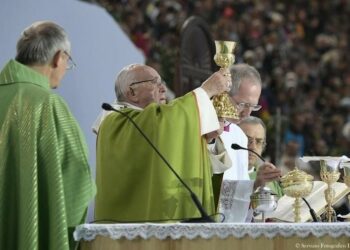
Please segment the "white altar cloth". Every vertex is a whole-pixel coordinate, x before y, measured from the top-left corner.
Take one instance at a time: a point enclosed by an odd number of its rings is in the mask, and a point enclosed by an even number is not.
[[[248,236],[254,239],[261,236],[264,236],[271,239],[277,236],[290,237],[295,236],[303,238],[312,235],[316,237],[329,236],[336,238],[342,236],[350,237],[350,222],[340,222],[336,223],[198,223],[194,224],[188,223],[157,224],[153,223],[133,224],[83,224],[78,226],[73,234],[76,241],[84,240],[87,241],[92,241],[98,236],[108,237],[114,240],[124,238],[131,240],[140,237],[143,239],[148,239],[152,237],[162,240],[169,238],[174,239],[179,239],[183,237],[190,239],[200,237],[205,239],[209,239],[216,236],[222,239],[232,236],[238,238]]]

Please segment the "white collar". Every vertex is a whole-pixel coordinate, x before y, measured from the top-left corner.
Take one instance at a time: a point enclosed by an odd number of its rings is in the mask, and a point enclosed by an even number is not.
[[[137,110],[143,110],[143,108],[141,108],[132,104],[123,101],[119,102],[116,99],[112,104],[113,108],[117,109],[130,108]]]

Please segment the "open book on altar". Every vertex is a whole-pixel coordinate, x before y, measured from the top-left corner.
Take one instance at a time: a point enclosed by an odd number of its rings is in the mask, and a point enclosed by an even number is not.
[[[285,195],[278,200],[278,204],[276,210],[265,214],[265,217],[289,222],[294,222],[294,209],[293,205],[296,198],[289,197]],[[318,216],[325,212],[325,208],[327,204],[325,199],[324,192],[327,188],[327,184],[321,181],[314,181],[312,192],[308,196],[304,197],[310,205],[314,210]],[[337,203],[338,201],[350,192],[350,190],[345,183],[337,182],[331,185],[334,190],[335,194],[333,204]],[[301,198],[300,205],[301,203],[300,214],[301,222],[311,221],[312,219],[310,214],[309,209],[303,200]],[[257,220],[261,219],[261,214],[255,217]]]

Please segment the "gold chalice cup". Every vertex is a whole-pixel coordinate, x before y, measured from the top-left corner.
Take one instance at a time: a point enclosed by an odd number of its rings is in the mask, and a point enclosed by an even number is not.
[[[235,60],[235,55],[234,57],[233,51],[236,45],[236,43],[232,41],[215,41],[216,51],[214,58],[215,63],[219,66],[224,69],[228,69],[233,64]],[[227,91],[213,97],[213,104],[219,118],[239,119],[239,115],[237,109],[230,100],[230,97]],[[231,75],[227,73],[226,77],[231,77]]]
[[[320,160],[320,165],[321,169],[320,170],[320,174],[321,180],[327,183],[327,188],[324,193],[327,204],[326,209],[326,219],[328,222],[332,222],[336,220],[336,215],[334,210],[332,206],[333,201],[335,196],[335,192],[333,188],[332,189],[332,184],[336,182],[339,178],[340,177],[339,166],[331,166],[326,163],[328,162],[324,160]]]
[[[313,176],[308,174],[305,172],[296,168],[295,169],[289,172],[281,178],[281,184],[283,191],[287,196],[295,198],[295,201],[293,206],[294,208],[295,222],[300,222],[301,220],[300,214],[301,202],[301,197],[305,197],[311,193],[313,186]]]

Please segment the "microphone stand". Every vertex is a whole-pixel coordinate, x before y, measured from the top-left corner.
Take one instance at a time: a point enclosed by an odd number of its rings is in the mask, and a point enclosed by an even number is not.
[[[312,208],[308,202],[303,196],[302,199],[304,202],[305,202],[309,209],[310,214],[313,220],[313,222],[318,222],[321,220],[317,217],[316,213]]]
[[[234,142],[231,146],[232,149],[237,150],[246,150],[250,152],[251,152],[257,156],[264,162],[266,162],[266,160],[259,154],[252,150],[248,148],[245,148],[235,143]],[[305,202],[309,209],[310,214],[314,222],[319,222],[319,220],[316,215],[315,211],[312,209],[310,205],[305,198],[303,198],[301,199]],[[281,182],[279,181],[277,182],[283,191],[283,188],[281,186]]]
[[[191,198],[199,212],[200,212],[201,216],[200,218],[191,218],[181,221],[182,222],[188,223],[205,222],[215,222],[206,212],[200,202],[197,196],[190,188],[182,179],[156,147],[140,128],[134,121],[132,118],[131,118],[125,113],[112,107],[111,105],[107,103],[103,103],[102,108],[107,111],[114,111],[122,115],[128,119],[134,126],[153,149],[171,171],[177,178],[185,188],[190,194]]]

